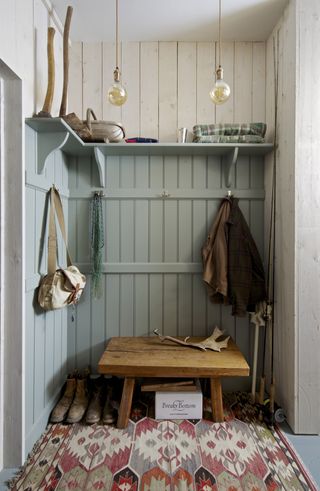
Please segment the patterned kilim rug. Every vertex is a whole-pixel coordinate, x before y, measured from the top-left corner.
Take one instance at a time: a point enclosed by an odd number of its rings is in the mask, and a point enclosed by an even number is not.
[[[226,422],[222,423],[213,423],[208,420],[157,421],[146,416],[142,405],[135,405],[127,430],[118,430],[111,426],[96,425],[86,426],[81,424],[69,425],[51,425],[36,445],[21,472],[11,484],[11,489],[20,491],[87,490],[136,491],[237,491],[318,490],[279,430],[272,431],[257,420],[256,410],[248,402],[246,397],[237,395],[231,410],[227,400]]]

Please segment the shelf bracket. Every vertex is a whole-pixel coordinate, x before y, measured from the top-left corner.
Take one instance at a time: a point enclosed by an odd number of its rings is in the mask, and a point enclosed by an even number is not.
[[[48,158],[55,150],[62,149],[69,137],[69,132],[40,133],[37,133],[37,170],[38,174],[43,174],[46,164]]]
[[[94,155],[98,169],[99,174],[100,186],[100,187],[104,188],[105,186],[105,157],[102,151],[97,147],[95,147],[94,150]]]
[[[232,187],[231,186],[231,177],[232,171],[235,166],[238,157],[239,147],[235,147],[229,152],[223,156],[223,164],[225,176],[225,186],[228,188]]]

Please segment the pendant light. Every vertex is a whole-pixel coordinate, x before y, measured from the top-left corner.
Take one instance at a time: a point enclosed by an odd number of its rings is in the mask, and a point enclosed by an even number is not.
[[[117,106],[121,106],[126,102],[127,98],[127,93],[126,89],[122,86],[121,81],[121,73],[119,67],[119,38],[118,34],[119,28],[119,9],[118,0],[116,0],[116,60],[116,65],[115,69],[113,73],[114,77],[114,82],[108,91],[108,99],[110,103]]]
[[[209,94],[211,99],[213,103],[217,104],[221,104],[225,103],[228,99],[230,95],[230,88],[228,84],[223,80],[223,69],[221,65],[221,0],[219,0],[219,28],[218,51],[218,63],[219,61],[218,67],[216,71],[216,81],[212,89]]]

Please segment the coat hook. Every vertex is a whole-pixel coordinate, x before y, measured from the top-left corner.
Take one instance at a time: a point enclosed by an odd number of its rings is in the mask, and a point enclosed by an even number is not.
[[[160,196],[163,198],[167,198],[170,197],[170,193],[166,190],[163,190]]]
[[[94,191],[94,196],[97,196],[101,198],[105,197],[105,195],[103,191]]]

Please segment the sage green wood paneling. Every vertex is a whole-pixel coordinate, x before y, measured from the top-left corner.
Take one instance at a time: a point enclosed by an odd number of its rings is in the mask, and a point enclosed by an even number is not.
[[[177,262],[178,244],[178,239],[177,234],[178,228],[177,205],[177,200],[165,200],[164,203],[164,232],[163,236],[164,242],[164,262],[170,263],[171,262]]]
[[[131,274],[122,274],[120,277],[120,308],[119,313],[120,317],[119,328],[119,335],[124,335],[133,336],[135,327],[135,303],[134,298],[135,286],[134,281],[135,277]],[[100,354],[101,357],[101,351]]]
[[[54,353],[53,359],[54,367],[54,374],[53,376],[55,388],[57,389],[61,388],[61,374],[63,362],[62,357],[62,337],[65,331],[65,326],[61,326],[62,320],[62,313],[60,310],[53,313],[54,321],[54,345],[53,343]],[[45,317],[49,316],[47,313]],[[45,324],[43,328],[46,328]]]
[[[178,175],[178,187],[182,189],[190,189],[192,186],[193,167],[192,164],[192,157],[186,156],[180,156],[178,159],[178,168],[179,166]]]
[[[47,182],[54,183],[55,183],[55,163],[54,154],[50,154],[48,157],[47,163],[44,170],[44,175],[47,181]]]
[[[153,200],[150,203],[150,243],[150,252],[149,256],[151,262],[160,263],[163,261],[164,249],[163,230],[164,205],[163,201]]]
[[[149,321],[149,280],[148,275],[144,274],[137,274],[134,278],[134,336],[147,336],[150,330]]]
[[[35,215],[35,241],[34,272],[36,273],[45,274],[47,270],[47,243],[43,235],[48,229],[46,225],[46,219],[45,212],[47,209],[46,196],[46,192],[37,190],[35,194],[35,207],[33,211]],[[58,248],[59,252],[61,252],[61,247]],[[61,246],[60,240],[58,246]]]
[[[190,222],[190,218],[192,215],[192,204],[191,200],[179,200],[178,205],[178,262],[192,262],[192,228]]]
[[[77,246],[77,261],[82,262],[88,262],[90,259],[90,253],[89,230],[89,223],[90,215],[89,200],[77,200],[77,215],[76,219],[77,223],[77,238],[76,242]]]
[[[196,336],[205,336],[207,331],[206,320],[206,302],[205,287],[203,283],[201,275],[196,274],[193,275],[192,294],[193,307],[192,318],[192,334]]]
[[[120,180],[120,188],[130,188],[134,187],[135,173],[134,157],[128,156],[122,156],[119,162]],[[108,181],[108,187],[112,186],[118,187],[118,176],[116,173],[116,180],[112,183],[112,174],[108,173],[108,178],[109,176],[110,181]]]
[[[127,263],[131,263],[134,262],[135,252],[135,206],[133,206],[132,201],[127,200],[123,200],[119,202],[120,210],[120,254],[119,261]],[[124,240],[121,238],[127,238]]]
[[[192,223],[191,221],[193,235],[192,248],[193,262],[200,263],[201,261],[201,249],[203,245],[206,238],[206,202],[203,200],[194,200],[192,210]]]
[[[243,156],[239,156],[237,163],[236,170],[236,183],[237,189],[249,189],[250,185],[250,161],[247,157]]]
[[[164,167],[164,158],[161,156],[151,156],[150,159],[150,166],[149,164],[150,172],[150,177],[149,181],[151,183],[149,184],[151,188],[155,188],[155,189],[160,186],[161,189],[164,185],[163,171]]]
[[[33,380],[34,388],[34,395],[33,399],[34,409],[34,418],[36,422],[37,415],[40,415],[44,407],[45,399],[45,385],[46,387],[45,378],[45,340],[46,342],[45,333],[46,325],[45,321],[40,317],[42,316],[35,316],[34,331],[34,376]]]
[[[140,188],[147,188],[149,184],[149,160],[148,156],[139,156],[135,157],[135,164],[134,168],[135,174],[135,187],[139,189]]]
[[[222,307],[209,301],[207,297],[207,334],[211,334],[215,326],[222,326],[221,317],[221,313]]]
[[[77,324],[76,320],[77,316],[77,312],[72,309],[68,309],[68,318],[67,341],[67,350],[68,354],[67,359],[67,367],[69,373],[77,366],[76,353],[76,334]]]
[[[180,274],[178,277],[178,330],[177,334],[180,336],[189,336],[192,331],[193,319],[192,286],[193,288],[192,281],[193,275],[187,274]]]
[[[231,308],[213,304],[208,300],[205,286],[201,277],[201,248],[205,242],[224,192],[223,166],[220,157],[150,157],[106,157],[106,184],[103,206],[105,225],[105,240],[103,286],[103,296],[99,299],[92,299],[89,280],[86,292],[77,308],[74,322],[69,318],[70,327],[68,341],[70,366],[81,367],[90,363],[94,372],[106,340],[113,336],[148,335],[155,329],[170,335],[207,335],[216,324],[234,337],[249,360],[252,352],[251,328],[247,319],[234,319],[231,315]],[[240,206],[251,228],[260,250],[263,255],[263,200],[259,197],[263,191],[263,171],[262,158],[251,159],[242,155],[234,172],[235,183],[234,194],[241,193]],[[89,261],[89,201],[96,188],[78,177],[83,167],[72,165],[69,170],[70,201],[69,212],[70,247],[76,252],[76,259],[84,269]],[[186,272],[179,273],[178,265]],[[164,191],[169,192],[168,196],[162,195]]]
[[[120,253],[121,249],[120,240],[120,205],[119,201],[115,200],[111,200],[106,202],[105,224],[106,238],[106,252],[107,262],[120,262]],[[130,240],[130,238],[127,239]]]
[[[206,188],[207,170],[207,157],[198,156],[194,156],[193,161],[193,188],[198,189],[202,189]]]
[[[91,350],[90,365],[95,367],[100,359],[101,353],[104,349],[106,343],[105,332],[106,319],[105,296],[106,291],[105,286],[105,276],[103,275],[101,279],[101,288],[100,295],[92,297],[91,322]]]
[[[54,317],[51,315],[46,316],[45,337],[45,380],[47,381],[45,385],[45,405],[47,405],[55,394],[55,386],[56,388],[54,377],[55,379],[54,354],[55,350],[51,349],[54,345],[55,341],[55,328]],[[67,359],[64,356],[63,359]]]
[[[111,157],[107,157],[106,168],[106,184],[107,188],[111,188],[113,187],[118,188],[120,185],[120,171],[122,163],[123,158],[117,157],[113,157],[109,156]]]
[[[120,294],[120,275],[116,274],[111,275],[106,275],[106,328],[105,332],[106,340],[114,336],[120,336],[120,307],[121,303]],[[121,335],[125,336],[125,332],[121,332]]]
[[[26,334],[25,338],[26,362],[26,379],[28,386],[28,390],[26,395],[25,416],[26,434],[32,428],[34,421],[34,382],[34,366],[35,348],[34,325],[35,323],[34,318],[35,316],[33,306],[33,300],[34,292],[30,291],[26,293],[25,299],[26,303]]]
[[[135,262],[148,262],[149,254],[149,217],[148,200],[136,200],[134,208],[134,256]],[[122,218],[122,221],[126,219],[125,214]],[[126,236],[124,235],[124,241]]]
[[[208,166],[207,173],[208,171],[207,183],[207,187],[210,189],[218,189],[222,187],[222,181],[223,175],[221,171],[221,160],[219,157],[215,156],[208,156]]]
[[[164,159],[164,187],[170,189],[174,188],[173,189],[177,188],[178,184],[178,165],[177,158],[173,156],[165,156]],[[159,184],[160,186],[160,181]]]
[[[67,310],[45,313],[37,306],[36,291],[41,276],[47,272],[47,240],[48,228],[46,224],[47,218],[47,193],[50,186],[54,183],[61,193],[66,220],[68,224],[68,172],[64,157],[59,151],[50,155],[44,174],[40,175],[36,174],[36,152],[37,134],[30,128],[26,126],[26,185],[25,196],[26,228],[25,232],[26,236],[25,306],[26,326],[25,366],[26,376],[25,412],[26,416],[25,432],[27,451],[31,450],[33,438],[39,436],[44,429],[51,409],[66,376],[67,350]],[[66,266],[66,253],[59,230],[58,233],[59,265]],[[73,217],[77,214],[74,209]],[[83,203],[88,206],[87,202]]]
[[[36,242],[35,207],[35,198],[36,192],[34,189],[26,188],[26,202],[28,203],[28,207],[26,209],[26,251],[25,250],[26,258],[26,269],[25,273],[27,278],[33,277],[36,272],[35,266],[36,266]]]
[[[149,311],[150,332],[157,328],[161,333],[163,330],[164,317],[163,312],[163,289],[164,285],[163,280],[163,275],[159,274],[150,274],[149,279],[150,304]]]
[[[178,287],[177,275],[168,274],[164,274],[163,277],[163,331],[165,335],[177,335],[178,325],[177,327],[178,304]]]
[[[92,306],[91,306],[90,283],[90,276],[87,280],[87,287],[83,294],[84,297],[82,302],[80,302],[77,308],[76,327],[76,342],[75,347],[77,367],[84,368],[90,366],[92,345],[92,338],[91,333],[92,329],[91,314]]]

